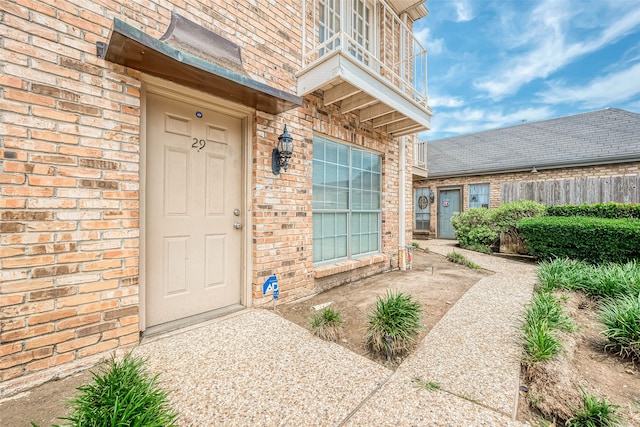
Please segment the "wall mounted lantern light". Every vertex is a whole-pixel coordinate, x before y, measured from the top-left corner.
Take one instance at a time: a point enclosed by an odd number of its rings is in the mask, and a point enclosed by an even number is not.
[[[429,202],[432,203],[433,203],[435,198],[434,196],[434,192],[430,189],[429,190]]]
[[[284,131],[278,138],[278,146],[272,150],[272,170],[275,175],[279,175],[281,167],[286,173],[289,161],[293,150],[293,140],[290,134],[288,133],[286,124],[285,123]]]

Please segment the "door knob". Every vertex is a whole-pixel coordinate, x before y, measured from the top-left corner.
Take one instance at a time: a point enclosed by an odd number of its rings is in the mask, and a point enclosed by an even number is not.
[[[242,228],[242,224],[238,222],[235,222],[233,226],[234,226],[235,229],[240,229]]]

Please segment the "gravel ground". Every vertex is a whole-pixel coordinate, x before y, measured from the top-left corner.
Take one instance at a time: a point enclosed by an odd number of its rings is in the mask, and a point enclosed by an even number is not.
[[[172,336],[161,338],[140,346],[135,353],[149,358],[147,366],[151,372],[161,373],[161,378],[171,392],[172,402],[182,415],[181,424],[199,426],[336,426],[362,401],[393,373],[389,370],[336,344],[323,341],[314,337],[306,330],[269,311],[248,309],[234,316]]]
[[[513,421],[520,368],[517,322],[523,306],[530,300],[535,279],[533,266],[454,248],[469,259],[497,273],[480,281],[459,300],[430,332],[417,351],[401,365],[395,373],[336,344],[323,341],[312,336],[304,329],[269,311],[248,309],[222,319],[143,342],[135,353],[149,358],[147,366],[153,372],[161,373],[161,379],[171,391],[172,402],[181,414],[181,425],[268,426],[497,426],[520,426],[524,424]],[[454,250],[452,241],[429,240],[426,244],[431,251],[445,255]],[[415,379],[439,384],[439,390],[431,391],[417,386]]]

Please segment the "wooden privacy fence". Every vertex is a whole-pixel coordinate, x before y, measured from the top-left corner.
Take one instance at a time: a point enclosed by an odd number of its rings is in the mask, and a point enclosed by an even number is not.
[[[501,184],[501,199],[502,203],[520,200],[533,200],[547,205],[580,204],[585,203],[589,204],[610,202],[629,203],[640,203],[640,175],[633,176],[617,176],[561,179],[553,180],[518,182],[507,182]]]

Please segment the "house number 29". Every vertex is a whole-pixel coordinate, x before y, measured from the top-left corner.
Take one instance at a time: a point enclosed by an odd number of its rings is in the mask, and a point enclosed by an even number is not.
[[[203,139],[193,138],[194,141],[191,147],[196,149],[199,151],[205,147],[206,145],[206,141]]]

